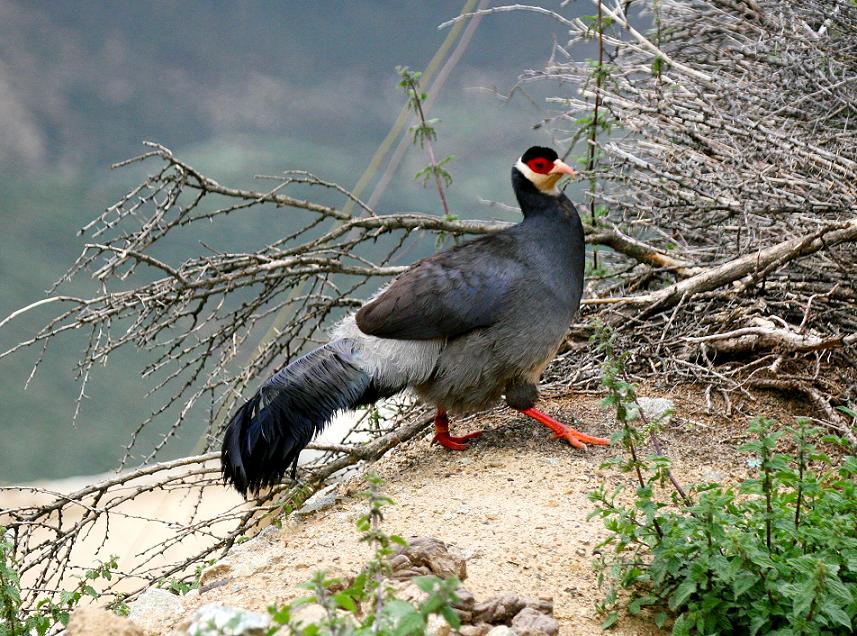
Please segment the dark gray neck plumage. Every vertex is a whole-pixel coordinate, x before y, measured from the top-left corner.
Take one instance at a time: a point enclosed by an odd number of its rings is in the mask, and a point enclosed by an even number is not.
[[[513,167],[512,174],[513,187],[524,217],[518,231],[531,251],[529,257],[537,266],[572,312],[577,310],[582,293],[585,258],[585,247],[583,227],[575,206],[563,193],[554,196],[540,192],[519,170]]]
[[[529,217],[541,214],[549,214],[558,211],[558,197],[543,193],[537,189],[535,185],[520,172],[517,168],[512,167],[512,183],[515,194],[522,212],[525,217]]]

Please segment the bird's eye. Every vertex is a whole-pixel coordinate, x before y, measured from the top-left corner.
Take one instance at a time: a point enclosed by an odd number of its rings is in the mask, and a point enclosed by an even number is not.
[[[553,167],[553,163],[548,161],[543,158],[536,158],[538,159],[533,159],[527,162],[529,167],[535,172],[542,174],[548,174]]]

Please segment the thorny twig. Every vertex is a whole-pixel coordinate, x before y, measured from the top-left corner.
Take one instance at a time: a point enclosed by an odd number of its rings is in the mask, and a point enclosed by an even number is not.
[[[566,347],[544,375],[544,385],[592,390],[598,384],[601,359],[587,345],[593,315],[612,326],[632,377],[705,384],[707,402],[719,394],[730,414],[751,410],[752,388],[801,392],[819,416],[852,441],[855,435],[833,406],[857,402],[855,288],[857,228],[857,11],[848,0],[658,0],[658,37],[649,39],[633,11],[646,3],[592,0],[613,23],[600,37],[609,54],[609,81],[593,84],[575,49],[592,36],[589,24],[558,11],[527,5],[498,6],[477,13],[482,16],[523,10],[547,16],[569,32],[546,68],[523,73],[520,84],[550,79],[568,90],[550,100],[549,126],[559,145],[581,137],[574,124],[596,99],[614,124],[611,134],[586,141],[598,145],[596,202],[610,214],[587,232],[589,243],[610,247],[598,254],[607,274],[591,279],[582,314],[571,328]],[[93,369],[121,348],[136,347],[145,363],[143,374],[162,404],[138,426],[136,435],[156,421],[172,418],[169,430],[141,468],[72,496],[50,495],[48,503],[5,511],[32,603],[38,590],[57,584],[74,564],[74,549],[88,533],[103,543],[110,530],[96,530],[95,521],[125,514],[121,505],[154,490],[180,489],[197,498],[219,480],[212,453],[165,466],[150,463],[188,419],[202,417],[211,422],[201,449],[216,450],[225,413],[232,412],[248,385],[325,337],[324,328],[359,304],[384,279],[404,270],[418,248],[427,254],[433,241],[421,241],[423,233],[480,234],[496,230],[501,224],[409,212],[379,214],[340,187],[305,172],[286,172],[260,191],[225,186],[204,175],[159,144],[149,144],[148,152],[120,165],[143,163],[152,174],[82,230],[91,236],[81,255],[58,284],[89,272],[99,287],[91,296],[52,295],[10,315],[0,327],[38,307],[57,309],[48,323],[0,357],[33,346],[42,350],[61,334],[81,329],[91,335],[77,370],[83,387]],[[175,539],[141,549],[140,562],[125,568],[142,585],[180,573],[251,531],[260,515],[281,510],[285,500],[301,500],[300,486],[285,485],[264,496],[253,511],[237,505],[209,519],[202,514],[174,522]],[[252,252],[230,252],[229,221],[264,217],[273,240]],[[302,474],[313,484],[375,453],[332,446]],[[379,453],[422,430],[422,422],[394,430],[364,420],[343,444],[351,446],[362,433]],[[344,197],[365,212],[356,217],[335,206],[292,195],[296,188]],[[167,549],[189,535],[209,537],[209,548],[171,561]],[[175,263],[163,247],[193,231],[200,252]],[[262,347],[254,336],[284,310],[290,317]],[[164,566],[151,560],[167,554]]]

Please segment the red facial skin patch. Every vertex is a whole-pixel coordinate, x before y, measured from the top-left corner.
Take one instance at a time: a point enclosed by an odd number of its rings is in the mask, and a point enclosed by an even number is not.
[[[532,171],[541,174],[549,174],[554,167],[554,163],[553,162],[541,157],[537,157],[528,161],[527,164]]]

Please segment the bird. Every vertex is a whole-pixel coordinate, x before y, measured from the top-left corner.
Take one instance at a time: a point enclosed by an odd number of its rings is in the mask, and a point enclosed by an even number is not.
[[[299,454],[338,412],[372,404],[409,388],[422,400],[436,407],[434,442],[450,450],[463,451],[481,431],[453,437],[449,430],[449,414],[464,415],[487,409],[504,397],[507,405],[545,425],[576,448],[609,444],[609,440],[581,433],[535,408],[539,395],[537,384],[545,367],[556,355],[583,295],[585,248],[583,227],[576,207],[557,185],[563,176],[575,177],[575,171],[550,148],[533,146],[517,159],[511,171],[512,186],[524,218],[521,222],[419,260],[333,329],[330,341],[284,366],[235,412],[225,430],[221,453],[223,480],[244,495],[278,484],[290,470],[294,479]]]

